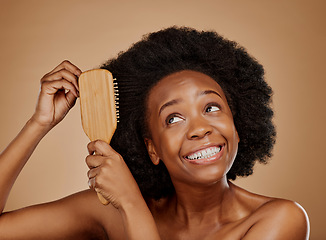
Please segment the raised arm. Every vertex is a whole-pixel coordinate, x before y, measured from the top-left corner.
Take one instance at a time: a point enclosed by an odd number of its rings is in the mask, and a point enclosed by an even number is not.
[[[49,73],[44,76],[41,80],[41,88],[35,112],[17,136],[0,155],[0,210],[3,211],[9,193],[18,175],[23,167],[26,163],[41,139],[43,138],[48,131],[61,121],[74,104],[78,95],[78,89],[77,78],[81,72],[76,66],[67,61],[64,61]]]
[[[84,211],[80,211],[80,206],[86,204],[82,198],[86,199],[93,195],[87,192],[74,195],[62,200],[55,202],[27,208],[9,213],[3,213],[7,198],[12,187],[17,177],[40,141],[55,125],[59,123],[74,105],[78,95],[78,86],[77,79],[81,72],[76,66],[67,61],[64,61],[41,79],[41,88],[35,112],[17,136],[0,155],[0,206],[1,210],[0,221],[0,239],[56,239],[55,237],[71,236],[76,235],[82,227],[85,231],[89,229],[88,224],[92,223],[91,217],[86,220],[81,216],[86,216],[87,207]],[[91,202],[87,205],[91,206]]]

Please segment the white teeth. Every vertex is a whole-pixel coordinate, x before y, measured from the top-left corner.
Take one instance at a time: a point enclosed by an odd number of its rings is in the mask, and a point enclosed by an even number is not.
[[[205,149],[201,151],[195,153],[185,157],[188,159],[191,160],[199,159],[208,158],[216,154],[221,151],[221,147],[210,147],[212,148]]]

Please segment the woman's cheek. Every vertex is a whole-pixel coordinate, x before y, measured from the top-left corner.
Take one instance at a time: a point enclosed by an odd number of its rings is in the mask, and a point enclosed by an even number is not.
[[[161,147],[161,151],[163,154],[163,158],[165,154],[166,155],[168,155],[165,157],[174,158],[172,157],[177,157],[179,156],[180,148],[182,145],[182,140],[183,138],[180,132],[177,128],[173,128],[175,129],[170,129],[167,131],[162,135]]]

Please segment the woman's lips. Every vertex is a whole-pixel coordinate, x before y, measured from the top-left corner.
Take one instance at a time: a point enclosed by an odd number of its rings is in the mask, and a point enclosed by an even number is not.
[[[200,150],[188,155],[184,157],[185,160],[193,164],[201,165],[208,164],[209,164],[218,160],[222,156],[224,148],[224,145],[217,145],[219,146],[214,146],[203,149]]]

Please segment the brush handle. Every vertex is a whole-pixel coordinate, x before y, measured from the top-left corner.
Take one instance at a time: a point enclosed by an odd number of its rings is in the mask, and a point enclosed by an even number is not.
[[[97,195],[100,201],[103,205],[108,205],[109,203],[109,201],[108,201],[104,198],[102,194],[98,193],[97,194]]]

